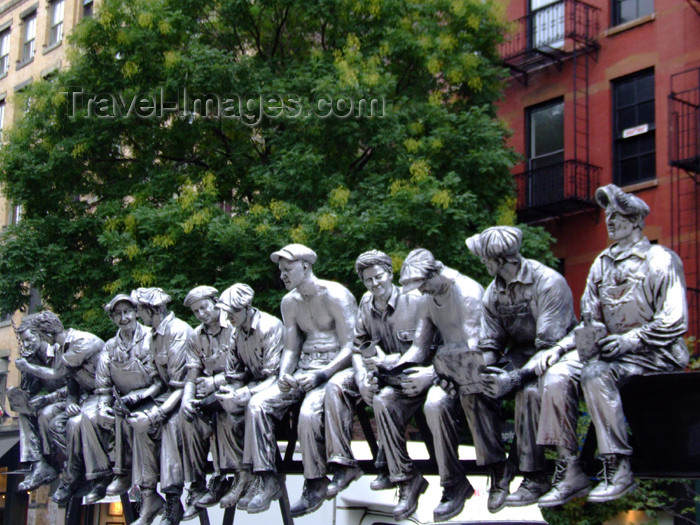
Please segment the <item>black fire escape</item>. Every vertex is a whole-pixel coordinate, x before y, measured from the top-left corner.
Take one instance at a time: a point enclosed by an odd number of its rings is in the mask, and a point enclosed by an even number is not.
[[[573,115],[573,151],[566,151],[565,160],[555,164],[528,170],[515,175],[518,201],[517,209],[520,220],[530,222],[561,216],[595,207],[593,195],[598,183],[600,168],[590,163],[589,104],[589,76],[590,60],[595,57],[599,47],[597,36],[599,29],[598,18],[600,9],[578,0],[561,0],[532,11],[527,15],[513,22],[514,28],[510,31],[500,49],[504,64],[510,68],[512,76],[527,86],[532,73],[543,68],[554,67],[561,70],[565,62],[571,61],[573,91],[570,109],[565,111],[565,115]]]
[[[669,96],[669,161],[671,172],[672,246],[683,261],[688,291],[690,322],[689,335],[700,336],[700,235],[698,231],[700,224],[700,67],[675,74],[671,78],[671,92]]]

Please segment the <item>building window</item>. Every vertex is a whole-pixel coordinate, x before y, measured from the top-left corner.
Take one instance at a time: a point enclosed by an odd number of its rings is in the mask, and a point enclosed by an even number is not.
[[[82,18],[90,18],[93,16],[93,12],[94,4],[93,0],[83,0],[83,5]]]
[[[617,25],[625,23],[653,13],[654,11],[654,7],[653,0],[613,0],[613,9],[612,7],[613,19],[612,24]]]
[[[49,46],[58,44],[62,40],[63,34],[64,6],[64,0],[56,0],[50,4],[50,21],[49,42]]]
[[[10,63],[9,57],[10,47],[10,30],[8,29],[0,33],[0,75],[4,75],[8,72]]]
[[[26,62],[34,58],[36,48],[35,44],[36,34],[36,12],[34,12],[23,19],[23,28],[22,41],[23,45],[22,50],[22,62]]]
[[[530,12],[532,16],[531,39],[530,46],[535,49],[548,48],[560,49],[564,46],[565,26],[565,15],[564,2],[560,0],[530,0]]]
[[[535,206],[555,202],[563,198],[564,182],[564,101],[560,99],[527,110],[528,142],[528,202],[529,206]]]
[[[654,74],[652,70],[613,82],[614,124],[614,183],[624,186],[656,178],[655,163],[655,115]]]

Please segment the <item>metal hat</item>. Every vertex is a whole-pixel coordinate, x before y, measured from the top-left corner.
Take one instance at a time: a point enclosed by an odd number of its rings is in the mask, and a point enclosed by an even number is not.
[[[138,303],[133,300],[129,295],[123,294],[116,294],[108,303],[103,306],[104,310],[110,315],[111,315],[118,302],[128,302],[135,310],[138,306]]]
[[[196,302],[203,299],[210,299],[214,300],[218,295],[218,290],[211,286],[203,285],[194,288],[188,293],[183,302],[184,307],[190,307]]]
[[[216,305],[216,308],[229,312],[251,306],[254,295],[254,291],[249,285],[241,283],[237,283],[223,291]]]
[[[317,258],[317,254],[312,250],[304,245],[294,243],[296,244],[290,244],[277,251],[274,252],[269,256],[273,263],[278,263],[280,258],[281,258],[291,261],[299,260],[310,264],[314,264]]]
[[[650,208],[643,200],[633,194],[627,193],[614,184],[610,184],[596,189],[595,197],[598,204],[607,211],[610,207],[614,211],[626,216],[637,216],[643,219],[650,213]]]
[[[470,251],[479,257],[503,257],[518,254],[522,243],[522,232],[519,228],[510,226],[495,226],[488,228],[479,234],[469,237],[465,242]]]

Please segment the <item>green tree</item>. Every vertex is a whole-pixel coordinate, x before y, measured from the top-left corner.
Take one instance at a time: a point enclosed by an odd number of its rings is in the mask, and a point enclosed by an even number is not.
[[[276,313],[283,290],[268,253],[290,242],[303,242],[318,251],[317,275],[345,283],[358,294],[362,291],[352,268],[355,257],[362,251],[377,247],[393,255],[397,269],[410,249],[424,245],[448,264],[486,280],[484,269],[464,248],[465,237],[494,223],[513,221],[513,187],[509,169],[516,157],[505,145],[506,131],[494,116],[503,76],[496,50],[502,29],[488,1],[436,0],[412,3],[388,0],[257,1],[241,0],[105,0],[97,17],[81,22],[71,38],[70,67],[48,82],[37,82],[26,91],[26,112],[13,128],[0,155],[0,179],[9,198],[25,207],[23,223],[6,231],[0,243],[0,307],[7,313],[27,302],[28,282],[39,288],[46,303],[68,322],[105,335],[113,331],[100,307],[114,294],[140,286],[158,285],[173,295],[176,309],[190,286],[212,284],[222,288],[240,280],[253,285],[260,306]],[[525,254],[548,260],[550,237],[539,229],[526,228]],[[193,104],[207,94],[222,104]],[[375,99],[374,116],[359,102]],[[166,111],[179,102],[180,112]]]

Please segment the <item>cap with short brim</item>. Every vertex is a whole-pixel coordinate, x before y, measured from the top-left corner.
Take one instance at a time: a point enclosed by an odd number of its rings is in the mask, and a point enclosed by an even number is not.
[[[310,264],[314,264],[317,258],[317,254],[309,248],[300,244],[289,244],[281,249],[272,253],[269,258],[275,263],[278,263],[280,259],[285,259],[291,261],[299,260]]]
[[[645,218],[650,212],[649,206],[641,199],[633,194],[627,193],[614,184],[610,184],[596,189],[595,198],[598,204],[607,211],[616,211],[625,216],[635,216]]]
[[[123,294],[118,294],[112,298],[108,303],[103,306],[104,310],[109,314],[111,314],[116,306],[119,302],[127,302],[135,309],[139,306],[129,295]]]

